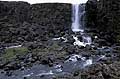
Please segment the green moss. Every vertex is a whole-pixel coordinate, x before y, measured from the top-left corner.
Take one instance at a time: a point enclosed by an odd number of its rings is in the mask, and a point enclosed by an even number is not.
[[[16,57],[16,55],[25,55],[28,51],[29,50],[25,47],[20,47],[16,48],[9,48],[5,50],[5,54],[3,54],[3,58],[6,60],[10,60]]]
[[[81,75],[81,79],[87,79],[87,75]]]
[[[54,51],[61,49],[61,48],[58,44],[54,43],[53,42],[53,46],[52,44],[48,49],[49,51],[53,50],[51,51],[55,50]]]
[[[50,51],[46,48],[36,48],[38,49],[33,49],[32,52],[48,52]]]
[[[116,41],[120,43],[120,33],[118,36],[117,34]]]
[[[52,45],[45,48],[40,48],[34,49],[31,51],[36,52],[47,52],[54,51],[58,51],[62,49],[63,48],[56,43],[53,43]]]

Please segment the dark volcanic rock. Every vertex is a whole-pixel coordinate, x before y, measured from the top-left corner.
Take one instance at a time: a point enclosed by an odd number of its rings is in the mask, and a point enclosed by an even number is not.
[[[19,23],[20,22],[28,21],[29,20],[29,16],[30,4],[29,4],[26,2],[5,2],[7,1],[3,2],[5,1],[0,1],[0,22],[2,22],[13,23],[13,24],[17,22]]]
[[[71,24],[71,5],[69,4],[63,4],[57,3],[55,4],[51,3],[53,4],[47,3],[43,4],[35,4],[31,6],[31,17],[30,22],[32,23],[36,23],[45,27],[43,30],[48,31],[47,33],[51,33],[55,35],[61,34],[61,32],[63,32],[67,30],[68,30],[72,29],[70,28]]]
[[[38,41],[45,41],[49,39],[50,37],[54,37],[56,34],[58,37],[65,34],[65,31],[71,30],[70,25],[71,27],[71,4],[49,3],[40,4],[36,4],[30,5],[29,3],[25,2],[8,2],[0,1],[0,42],[11,43],[15,42],[19,43],[29,41],[29,42]]]
[[[118,0],[98,0],[100,1],[94,0],[89,0],[86,5],[87,22],[86,23],[87,27],[94,28],[99,31],[101,31],[106,35],[110,36],[108,37],[107,38],[107,39],[108,41],[113,43],[115,42],[119,42],[120,36],[120,31],[119,33],[120,29],[120,22],[119,24],[120,20],[120,14],[119,16],[120,12],[120,1]],[[104,37],[105,38],[106,40],[106,37]]]

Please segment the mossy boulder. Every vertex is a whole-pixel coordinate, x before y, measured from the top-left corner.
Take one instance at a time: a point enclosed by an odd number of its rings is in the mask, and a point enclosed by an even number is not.
[[[4,59],[7,61],[14,60],[12,59],[16,58],[17,55],[23,56],[28,53],[29,49],[28,51],[28,48],[24,47],[20,47],[16,48],[11,48],[5,49],[5,54],[3,54],[2,58],[3,56],[3,60]]]

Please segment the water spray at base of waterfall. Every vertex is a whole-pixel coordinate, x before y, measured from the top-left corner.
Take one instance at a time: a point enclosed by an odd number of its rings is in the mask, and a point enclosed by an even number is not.
[[[81,7],[84,5],[78,4],[73,4],[72,7],[72,12],[73,10],[72,15],[72,27],[71,27],[73,32],[76,32],[74,33],[79,32],[80,32],[80,33],[82,37],[82,41],[79,41],[77,37],[78,36],[73,36],[73,37],[75,40],[74,45],[83,46],[85,47],[87,45],[91,45],[92,42],[91,37],[85,34],[85,36],[84,33],[85,33],[84,30],[85,26],[84,28],[84,23],[85,11],[84,7]],[[81,9],[83,10],[80,10]]]
[[[86,44],[84,44],[84,42],[79,41],[77,37],[75,36],[73,36],[74,41],[75,39],[74,45],[83,46],[84,46],[85,48]]]
[[[91,45],[92,41],[91,37],[89,36],[82,36],[82,41],[79,40],[77,36],[73,35],[73,39],[76,41],[72,44],[79,46],[81,46],[85,47],[87,45]]]

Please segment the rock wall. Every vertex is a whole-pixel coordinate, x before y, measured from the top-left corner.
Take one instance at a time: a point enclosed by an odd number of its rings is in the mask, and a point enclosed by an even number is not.
[[[5,22],[13,24],[16,23],[21,23],[19,22],[23,23],[24,21],[28,21],[29,19],[30,4],[29,4],[25,2],[4,2],[0,1],[0,22]]]
[[[92,28],[96,28],[96,29],[99,33],[102,32],[105,34],[111,35],[110,36],[108,39],[112,38],[113,39],[109,42],[120,42],[119,39],[120,41],[120,0],[98,0],[100,1],[96,0],[89,0],[86,5],[87,19],[88,19],[87,21],[87,25],[88,27],[94,29]]]
[[[56,36],[58,37],[64,35],[66,30],[70,30],[71,28],[71,5],[69,4],[48,3],[40,4],[36,4],[30,5],[29,3],[25,2],[14,2],[0,1],[0,42],[11,43],[15,42],[19,43],[29,41],[43,41],[49,39],[50,37],[54,37]]]

